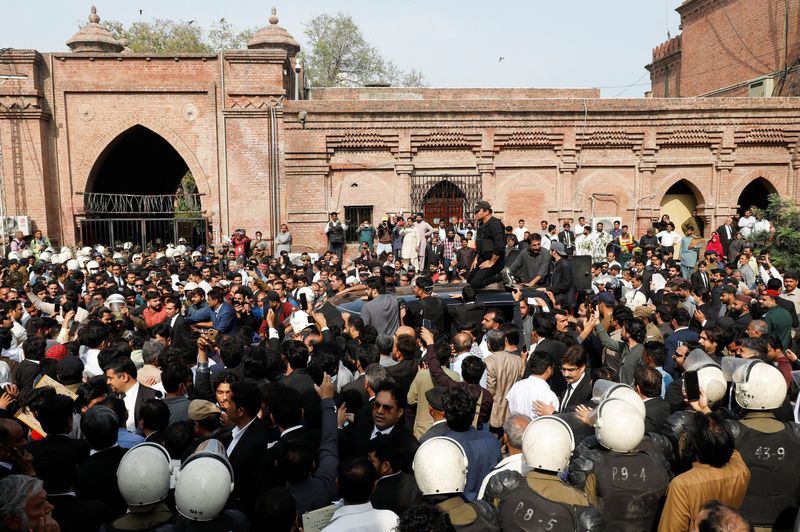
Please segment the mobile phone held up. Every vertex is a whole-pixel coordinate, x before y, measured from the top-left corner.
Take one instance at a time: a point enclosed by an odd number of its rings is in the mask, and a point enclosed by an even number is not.
[[[427,319],[423,319],[422,322],[422,327],[430,331],[432,331],[432,326],[431,321]]]
[[[697,371],[686,371],[683,376],[686,396],[688,401],[692,402],[700,400],[700,391],[698,375]]]

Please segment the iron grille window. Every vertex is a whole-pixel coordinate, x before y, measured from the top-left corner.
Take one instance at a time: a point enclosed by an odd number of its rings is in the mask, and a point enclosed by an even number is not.
[[[374,225],[373,218],[373,206],[351,206],[349,207],[345,207],[344,212],[345,212],[344,219],[348,226],[346,233],[346,243],[358,243],[358,238],[357,229],[364,220],[367,220]]]
[[[414,175],[412,179],[411,199],[414,212],[421,212],[429,223],[435,223],[441,218],[448,219],[452,217],[469,220],[473,218],[472,210],[476,202],[482,199],[482,185],[481,176],[477,175]]]

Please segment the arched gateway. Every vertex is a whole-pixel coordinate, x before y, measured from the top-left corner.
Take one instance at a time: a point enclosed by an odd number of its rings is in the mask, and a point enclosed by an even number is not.
[[[111,141],[94,163],[83,196],[83,205],[86,218],[80,221],[80,241],[116,245],[129,241],[144,248],[160,243],[174,243],[184,237],[192,247],[207,243],[208,224],[203,212],[200,194],[187,164],[175,148],[164,138],[150,129],[137,124],[124,131]]]

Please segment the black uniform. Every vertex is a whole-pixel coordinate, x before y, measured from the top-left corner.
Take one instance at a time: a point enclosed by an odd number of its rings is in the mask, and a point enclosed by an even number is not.
[[[643,441],[642,450],[629,453],[620,453],[603,449],[593,436],[584,440],[578,447],[570,464],[570,480],[581,483],[591,502],[600,508],[608,530],[627,531],[651,530],[656,522],[660,506],[670,480],[669,473],[665,458],[647,435]],[[655,434],[654,438],[664,438]]]
[[[505,265],[505,240],[504,227],[501,221],[492,216],[486,223],[479,223],[476,236],[476,255],[477,259],[475,267],[469,274],[467,281],[476,288],[482,288],[493,282]],[[493,256],[498,256],[497,262],[491,268],[483,269],[479,267],[483,261],[491,260]]]
[[[770,412],[749,412],[739,421],[727,421],[735,438],[737,449],[750,470],[751,475],[747,492],[740,510],[741,514],[754,526],[781,529],[791,529],[800,504],[800,425],[793,423],[781,423]]]
[[[605,529],[601,514],[589,505],[585,494],[561,482],[557,476],[535,471],[529,472],[525,478],[517,472],[508,470],[494,475],[487,486],[485,497],[497,506],[502,530],[531,532],[545,530],[557,532],[591,532]],[[549,498],[542,493],[549,494]]]

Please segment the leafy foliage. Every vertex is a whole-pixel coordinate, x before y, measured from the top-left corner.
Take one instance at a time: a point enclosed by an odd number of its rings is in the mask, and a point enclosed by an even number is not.
[[[240,49],[245,47],[247,42],[254,34],[257,29],[251,28],[238,32],[224,17],[213,24],[207,33],[202,27],[192,21],[177,21],[161,19],[155,19],[149,22],[134,22],[127,28],[121,23],[117,21],[103,21],[117,40],[123,38],[128,40],[128,47],[135,52],[154,52],[210,53],[230,49]]]
[[[778,194],[770,194],[768,206],[764,210],[754,209],[757,215],[759,212],[774,225],[775,231],[773,235],[765,232],[754,234],[752,239],[758,248],[770,254],[770,260],[775,266],[784,270],[800,270],[800,210],[792,199],[782,197]]]
[[[407,86],[425,86],[424,74],[417,70],[403,71],[392,62],[384,58],[375,48],[370,45],[357,25],[350,16],[340,12],[334,16],[326,14],[318,15],[305,24],[305,32],[308,42],[308,51],[303,53],[307,75],[313,86],[321,87],[344,86],[362,86],[372,84],[383,84]]]

